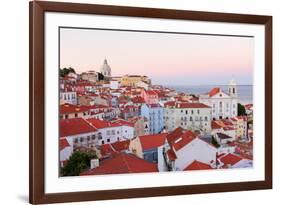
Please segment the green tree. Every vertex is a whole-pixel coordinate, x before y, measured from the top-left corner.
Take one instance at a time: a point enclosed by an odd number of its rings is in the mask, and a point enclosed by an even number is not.
[[[98,79],[99,81],[104,80],[104,75],[103,74],[98,72]]]
[[[90,168],[90,160],[97,157],[95,153],[85,152],[77,151],[73,153],[69,159],[67,165],[62,168],[61,173],[64,176],[79,176],[81,172],[85,171],[86,169]]]
[[[242,116],[246,115],[246,111],[244,106],[242,104],[238,103],[238,116]]]
[[[75,69],[71,67],[67,68],[64,68],[60,69],[60,74],[59,72],[60,76],[60,77],[64,77],[70,73],[76,73]]]
[[[217,141],[213,135],[212,137],[212,144],[217,148],[221,147],[220,146],[218,142]]]

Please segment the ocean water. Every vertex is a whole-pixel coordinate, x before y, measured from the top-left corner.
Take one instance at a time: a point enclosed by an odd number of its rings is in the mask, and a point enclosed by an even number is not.
[[[216,87],[220,87],[224,92],[228,93],[228,85],[190,85],[186,86],[178,85],[166,85],[164,86],[175,90],[179,92],[184,92],[190,94],[196,94],[194,95],[203,94],[209,92],[212,88]],[[239,103],[244,104],[252,103],[253,101],[253,86],[251,85],[237,85],[237,87],[238,99]]]

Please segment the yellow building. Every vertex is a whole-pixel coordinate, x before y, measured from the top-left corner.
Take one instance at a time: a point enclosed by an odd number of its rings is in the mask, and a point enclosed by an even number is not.
[[[151,80],[146,76],[136,75],[126,75],[121,77],[120,82],[121,86],[130,86],[137,87],[137,84],[141,82],[148,83],[146,84],[151,84]]]

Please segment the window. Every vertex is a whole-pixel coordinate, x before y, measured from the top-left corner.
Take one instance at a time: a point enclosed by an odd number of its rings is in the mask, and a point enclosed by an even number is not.
[[[190,121],[193,121],[193,119],[194,118],[190,117]]]
[[[81,143],[85,140],[81,137],[80,140]]]
[[[78,143],[78,138],[75,138],[74,143]]]
[[[200,114],[200,110],[197,110],[197,114]]]
[[[78,116],[78,113],[75,113],[75,118],[79,117]]]
[[[90,141],[90,136],[87,136],[87,141]]]
[[[91,140],[93,140],[97,139],[96,138],[95,134],[94,136],[93,134],[91,138],[93,139]]]
[[[112,135],[115,135],[115,130],[112,130]]]
[[[186,114],[188,114],[188,110],[186,110]]]
[[[108,135],[110,135],[110,130],[107,130],[106,133]]]
[[[104,141],[102,141],[102,144],[104,144]]]
[[[208,121],[208,117],[206,115],[205,117],[205,121]]]
[[[110,142],[110,139],[108,137],[107,142]]]
[[[194,114],[194,112],[195,111],[191,110],[191,114]]]

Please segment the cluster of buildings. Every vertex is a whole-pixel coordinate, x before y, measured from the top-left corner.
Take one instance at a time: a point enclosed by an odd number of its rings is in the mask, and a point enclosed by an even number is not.
[[[93,71],[85,72],[80,74],[72,73],[60,78],[60,166],[64,167],[73,153],[77,151],[94,151],[98,159],[92,159],[90,168],[81,173],[81,175],[89,175],[150,172],[196,170],[232,168],[243,168],[252,167],[252,105],[245,106],[247,115],[238,117],[238,93],[235,81],[230,81],[228,92],[218,88],[214,88],[207,93],[195,96],[158,85],[153,85],[151,80],[146,76],[135,75],[113,76],[106,58],[99,72]]]

